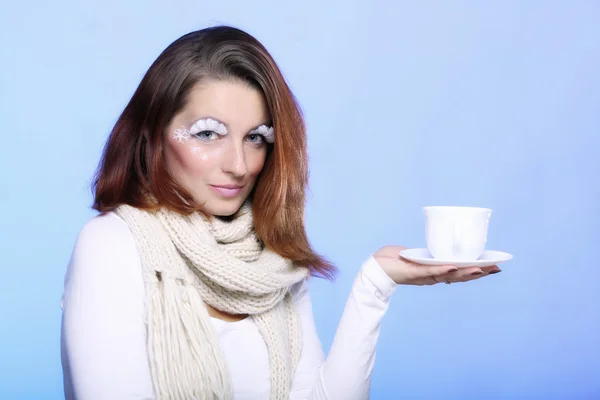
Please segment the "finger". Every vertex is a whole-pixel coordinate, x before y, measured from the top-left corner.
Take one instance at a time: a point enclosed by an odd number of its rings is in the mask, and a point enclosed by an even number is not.
[[[453,283],[456,282],[464,282],[484,276],[486,274],[480,268],[472,267],[467,268],[461,268],[453,272],[449,272],[449,273],[441,277],[445,282]]]
[[[502,271],[498,266],[494,265],[494,266],[483,267],[481,268],[473,267],[465,268],[461,268],[456,271],[447,273],[448,274],[435,278],[439,281],[441,279],[447,283],[462,282],[466,282],[472,280],[478,279],[485,276],[495,274]]]
[[[409,282],[411,285],[426,286],[430,286],[434,285],[438,283],[442,283],[445,281],[438,279],[440,278],[434,278],[433,276],[429,276],[429,277],[417,279]]]
[[[484,267],[481,268],[483,272],[487,275],[494,274],[502,271],[501,270],[497,265],[496,265],[492,265],[494,266]]]
[[[408,266],[408,273],[411,283],[419,285],[431,285],[445,281],[444,277],[459,270],[454,265],[434,266],[425,266],[423,265],[410,263]]]
[[[464,282],[472,280],[481,278],[488,275],[497,273],[501,271],[496,265],[492,266],[479,268],[468,268],[470,269],[465,268],[460,270],[455,278],[458,281]]]
[[[410,265],[410,271],[413,279],[421,279],[428,278],[431,280],[439,281],[441,280],[437,277],[441,277],[451,273],[457,272],[458,270],[455,265],[432,266],[426,266],[418,264]]]

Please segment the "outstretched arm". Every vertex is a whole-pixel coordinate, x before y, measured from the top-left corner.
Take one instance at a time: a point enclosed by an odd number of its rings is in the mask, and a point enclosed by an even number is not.
[[[362,266],[354,282],[335,336],[329,355],[325,358],[314,325],[311,301],[306,283],[298,290],[296,302],[302,323],[303,335],[303,348],[301,358],[293,381],[290,400],[303,400],[368,399],[372,372],[375,359],[377,341],[379,336],[381,321],[389,305],[390,298],[397,285],[388,276],[372,256]]]

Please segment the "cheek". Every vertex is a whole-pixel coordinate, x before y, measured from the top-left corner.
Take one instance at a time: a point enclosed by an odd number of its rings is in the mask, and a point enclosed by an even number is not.
[[[262,170],[266,160],[267,150],[268,149],[264,148],[253,152],[247,156],[247,165],[249,174],[253,176],[257,176]]]
[[[188,177],[198,177],[210,173],[216,166],[218,162],[219,156],[221,150],[213,146],[202,143],[192,137],[180,136],[174,134],[167,139],[166,147],[168,156],[167,159],[170,169],[182,178]]]

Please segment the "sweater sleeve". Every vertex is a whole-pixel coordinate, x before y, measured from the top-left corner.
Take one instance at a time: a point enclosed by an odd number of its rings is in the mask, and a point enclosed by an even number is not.
[[[63,311],[61,343],[65,396],[67,400],[100,400],[111,399],[130,400],[153,399],[153,390],[145,345],[144,300],[143,278],[136,247],[126,223],[111,212],[94,218],[85,225],[78,236],[66,274],[62,305]]]
[[[381,268],[373,257],[369,257],[360,270],[354,282],[341,319],[330,352],[325,360],[322,348],[315,329],[310,297],[306,283],[299,289],[296,302],[302,323],[303,335],[303,349],[292,385],[290,400],[360,400],[369,398],[370,384],[375,357],[376,344],[379,336],[381,321],[389,305],[390,298],[397,286]]]

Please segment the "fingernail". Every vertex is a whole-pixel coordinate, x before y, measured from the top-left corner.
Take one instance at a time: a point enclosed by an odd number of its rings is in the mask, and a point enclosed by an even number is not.
[[[476,271],[470,274],[472,276],[476,276],[484,274],[483,271]]]
[[[501,272],[501,270],[494,270],[488,273],[489,274],[495,274]]]

